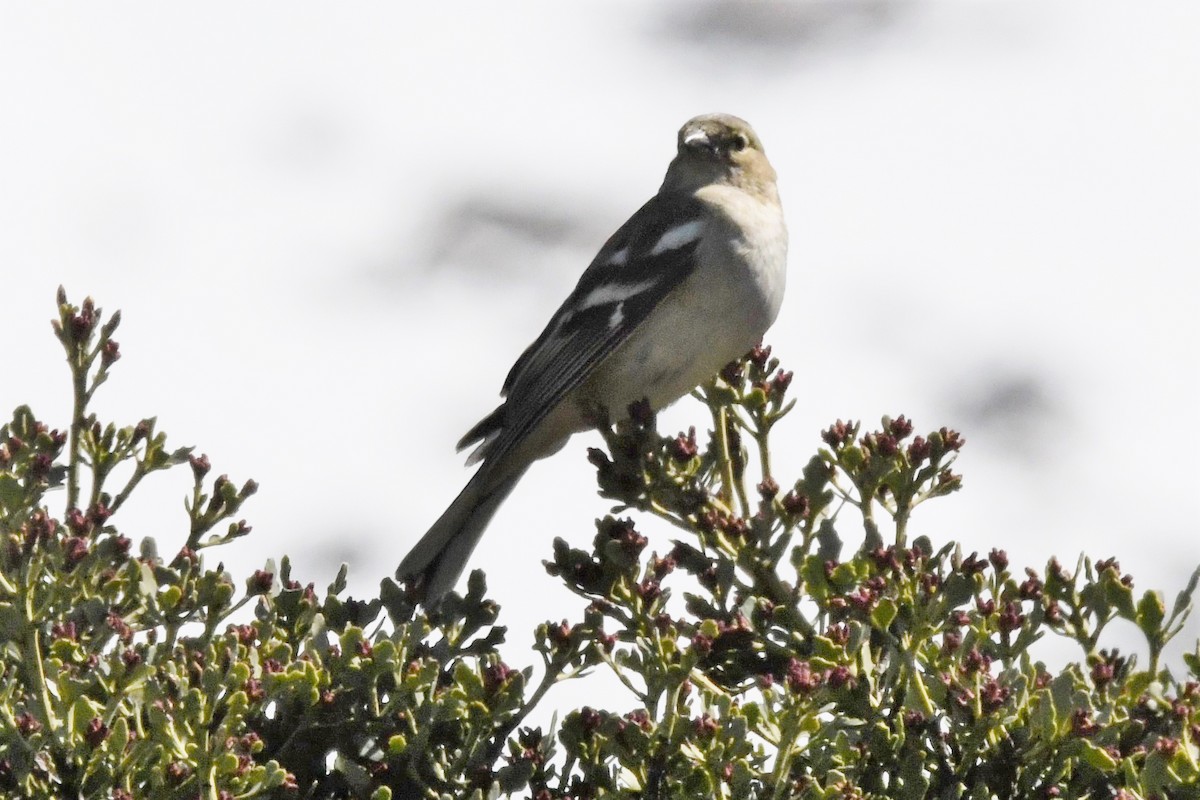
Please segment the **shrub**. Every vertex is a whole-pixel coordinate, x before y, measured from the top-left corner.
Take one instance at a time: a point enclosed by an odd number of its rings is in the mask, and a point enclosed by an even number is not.
[[[1168,611],[1159,592],[1136,592],[1113,558],[1014,573],[1001,549],[981,556],[910,534],[912,510],[962,486],[952,466],[964,439],[946,428],[919,436],[905,417],[885,418],[877,430],[839,421],[821,434],[824,444],[795,481],[781,481],[770,465],[770,435],[788,409],[791,375],[762,347],[699,392],[711,416],[712,435],[661,435],[651,410],[637,403],[622,422],[601,425],[606,448],[589,451],[602,494],[617,507],[599,522],[590,552],[556,541],[547,569],[581,598],[575,621],[547,621],[536,630],[536,668],[507,666],[496,651],[505,634],[478,570],[434,612],[421,608],[406,588],[385,579],[376,599],[345,597],[345,568],[324,593],[294,577],[287,559],[237,581],[208,554],[251,533],[238,514],[257,486],[212,476],[208,457],[169,447],[153,418],[124,427],[98,420],[88,405],[119,357],[116,314],[106,322],[90,299],[77,308],[60,292],[56,331],[69,363],[75,408],[67,429],[53,429],[22,406],[0,431],[0,632],[4,681],[0,691],[0,790],[22,797],[175,798],[496,797],[517,794],[539,798],[1199,798],[1196,739],[1200,732],[1200,649],[1166,665],[1161,652],[1188,614],[1196,575]],[[162,557],[154,540],[133,543],[116,527],[119,512],[144,477],[187,464],[195,477],[185,523]],[[550,732],[523,724],[552,684],[612,669],[629,693],[567,712]],[[1147,641],[1148,663],[1101,647],[1101,632],[1118,617],[1135,623]],[[1078,643],[1080,660],[1055,671],[1034,659],[1030,645],[1049,634]],[[679,539],[651,550],[636,525],[648,516],[674,525]]]

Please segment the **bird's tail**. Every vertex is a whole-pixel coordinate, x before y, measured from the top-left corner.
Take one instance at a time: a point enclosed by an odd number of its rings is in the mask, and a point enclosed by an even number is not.
[[[524,469],[496,483],[486,467],[477,472],[446,510],[404,558],[397,569],[396,576],[401,580],[421,575],[426,606],[434,606],[446,592],[452,589],[492,517],[519,480]]]

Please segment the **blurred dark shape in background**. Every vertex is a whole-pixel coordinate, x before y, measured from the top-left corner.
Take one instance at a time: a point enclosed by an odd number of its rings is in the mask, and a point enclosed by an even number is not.
[[[430,225],[425,254],[411,277],[420,278],[432,271],[447,268],[479,278],[511,279],[538,275],[543,259],[562,249],[583,251],[598,250],[607,235],[596,226],[594,210],[585,203],[546,197],[504,197],[498,192],[493,195],[475,194],[446,202]],[[575,273],[583,272],[588,256],[568,261]]]
[[[838,44],[876,34],[890,27],[914,6],[907,0],[807,0],[803,2],[749,2],[745,0],[711,0],[707,2],[684,2],[664,5],[660,20],[650,33],[657,38],[675,39],[689,46],[724,47],[772,52],[777,55],[793,54],[797,48]]]
[[[961,420],[961,429],[993,439],[1001,444],[997,452],[1023,462],[1032,462],[1053,451],[1055,445],[1053,432],[1062,420],[1061,404],[1056,401],[1053,387],[1041,376],[1015,367],[999,367],[986,371],[983,375],[963,382],[969,388],[952,403],[955,419]]]

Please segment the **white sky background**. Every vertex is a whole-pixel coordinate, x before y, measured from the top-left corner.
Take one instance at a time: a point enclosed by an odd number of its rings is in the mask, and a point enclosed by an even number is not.
[[[1115,555],[1143,588],[1165,589],[1169,604],[1200,559],[1195,446],[1200,228],[1200,7],[1193,3],[831,2],[798,4],[355,6],[303,3],[0,5],[0,262],[5,344],[0,409],[27,402],[53,426],[67,424],[68,378],[48,325],[56,286],[124,313],[121,360],[98,408],[124,424],[155,413],[175,445],[194,444],[237,482],[253,476],[263,488],[244,510],[255,534],[219,554],[239,579],[269,557],[291,553],[298,578],[325,584],[346,559],[355,593],[370,595],[468,478],[452,443],[494,404],[507,367],[538,332],[607,235],[658,188],[680,124],[701,111],[728,110],[753,122],[779,172],[792,238],[789,299],[768,340],[795,371],[798,405],[775,446],[780,477],[795,476],[832,420],[906,413],[922,431],[948,424],[965,432],[965,491],[922,508],[910,529],[978,551],[1005,546],[1015,567]],[[577,615],[578,604],[541,569],[556,534],[585,547],[606,504],[596,498],[583,437],[527,475],[476,553],[518,645],[538,621]],[[186,532],[181,502],[191,482],[186,468],[152,481],[122,517],[131,536],[153,535],[170,554]],[[704,426],[705,414],[689,400],[665,415],[664,428]],[[669,550],[668,533],[648,526],[655,549]]]

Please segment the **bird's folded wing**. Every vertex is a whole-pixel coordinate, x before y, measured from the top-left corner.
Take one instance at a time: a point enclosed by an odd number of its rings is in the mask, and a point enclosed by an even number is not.
[[[705,206],[690,196],[658,196],[652,199],[610,238],[537,340],[523,354],[506,377],[503,429],[488,447],[487,459],[497,458],[522,441],[562,399],[581,384],[695,269],[695,255],[707,221]]]

